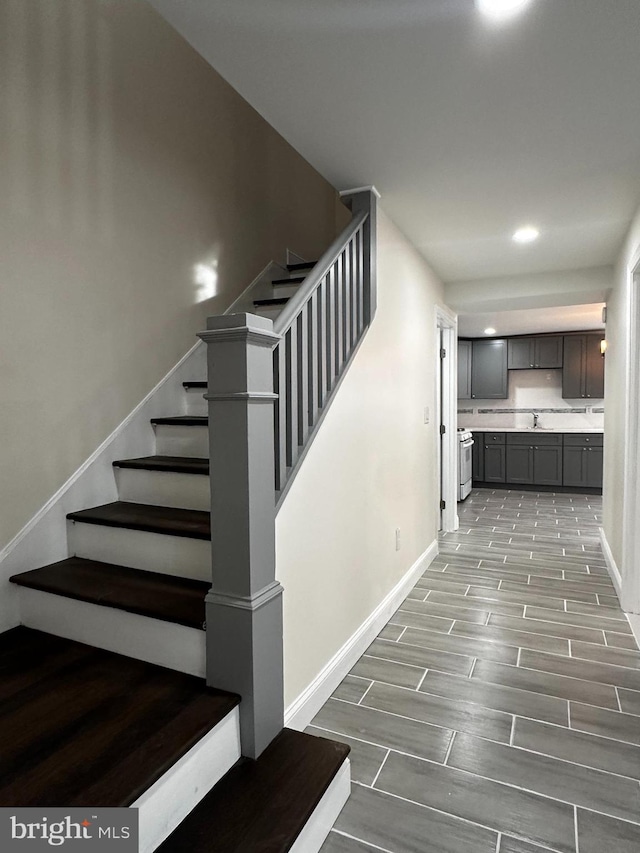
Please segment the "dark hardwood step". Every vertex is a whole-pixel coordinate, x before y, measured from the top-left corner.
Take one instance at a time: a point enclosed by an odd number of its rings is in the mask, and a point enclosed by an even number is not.
[[[207,389],[207,380],[201,381],[186,381],[182,383],[185,389]]]
[[[298,284],[302,283],[305,279],[304,275],[303,277],[295,277],[272,280],[272,285],[283,285]]]
[[[208,426],[208,416],[199,416],[183,415],[181,416],[176,416],[152,418],[150,422],[155,425],[167,425],[190,426]]]
[[[166,507],[128,502],[117,501],[112,503],[68,514],[67,518],[74,521],[105,526],[131,529],[197,539],[210,539],[210,513],[206,511]]]
[[[287,264],[286,267],[290,272],[293,272],[301,270],[310,270],[316,265],[317,261],[309,261],[293,264]]]
[[[256,762],[242,758],[204,798],[156,851],[163,853],[285,853],[290,849],[347,756],[350,749],[343,744],[284,728]]]
[[[115,608],[157,619],[203,630],[205,616],[204,598],[211,584],[205,582],[100,562],[78,557],[72,557],[65,560],[13,576],[9,579],[17,585],[103,606]]]
[[[289,297],[278,297],[274,298],[270,298],[266,299],[254,300],[254,306],[258,307],[261,306],[265,307],[267,306],[284,305],[289,301]]]
[[[0,765],[0,807],[29,806],[129,806],[239,703],[238,696],[207,688],[201,679],[20,626],[0,635],[0,679],[4,700],[0,708],[0,741],[3,750]]]
[[[153,471],[205,475],[209,475],[209,459],[192,457],[166,456],[155,455],[153,456],[114,461],[112,466],[127,469],[146,470]]]

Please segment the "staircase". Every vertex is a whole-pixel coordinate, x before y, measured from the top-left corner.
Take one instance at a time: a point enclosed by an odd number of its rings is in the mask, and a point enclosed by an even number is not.
[[[67,514],[69,558],[12,576],[11,581],[20,588],[21,627],[0,635],[0,667],[4,676],[0,690],[0,740],[3,744],[0,778],[0,806],[58,805],[129,806],[140,809],[140,850],[237,852],[318,851],[344,800],[349,783],[347,747],[284,728],[256,761],[240,757],[239,695],[206,686],[205,597],[211,586],[211,543],[208,415],[203,394],[208,384],[200,378],[184,383],[187,414],[152,419],[157,449],[153,456],[114,461],[119,500]],[[273,298],[255,302],[256,313],[271,317],[283,310],[314,264],[297,264],[289,267],[290,277],[273,281]]]

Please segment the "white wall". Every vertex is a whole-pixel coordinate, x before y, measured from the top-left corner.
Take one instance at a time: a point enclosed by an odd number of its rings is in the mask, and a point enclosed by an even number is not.
[[[284,587],[285,673],[285,705],[289,705],[303,691],[436,538],[438,510],[436,431],[434,420],[424,425],[424,406],[435,412],[436,351],[435,330],[435,303],[443,304],[443,287],[422,258],[382,211],[378,223],[378,305],[376,317],[278,514],[276,527],[277,577]],[[395,529],[401,530],[401,550],[395,551]]]
[[[633,567],[623,567],[623,532],[624,506],[623,485],[626,466],[625,452],[627,407],[628,403],[626,386],[630,314],[631,263],[638,258],[640,251],[640,210],[635,218],[621,252],[615,270],[614,288],[608,301],[606,333],[608,344],[606,359],[605,376],[607,399],[605,417],[603,530],[615,561],[623,575],[627,569],[640,572],[640,563]],[[640,353],[633,353],[632,358],[639,359]]]
[[[604,423],[603,400],[590,399],[587,406],[584,400],[566,400],[562,398],[562,371],[558,369],[549,370],[537,369],[533,370],[509,370],[509,398],[502,400],[458,400],[458,422],[460,426],[472,428],[485,427],[521,428],[533,426],[532,410],[540,414],[539,426],[549,429],[602,429]]]

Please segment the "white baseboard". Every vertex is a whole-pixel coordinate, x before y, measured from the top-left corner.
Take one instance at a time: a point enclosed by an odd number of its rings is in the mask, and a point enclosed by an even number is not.
[[[340,768],[294,843],[290,849],[290,853],[318,853],[336,820],[350,795],[351,787],[350,762],[347,757]]]
[[[630,613],[626,613],[627,617],[636,641],[640,648],[640,614]]]
[[[310,722],[389,620],[419,578],[438,554],[438,543],[435,539],[409,569],[396,585],[300,695],[289,706],[285,711],[285,726],[302,731]]]
[[[617,593],[619,600],[621,600],[622,594],[622,580],[621,573],[617,565],[606,536],[604,529],[600,526],[599,531],[600,542],[608,571]]]

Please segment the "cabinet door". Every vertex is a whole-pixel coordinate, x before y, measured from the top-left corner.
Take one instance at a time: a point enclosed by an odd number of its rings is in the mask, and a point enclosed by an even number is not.
[[[534,358],[534,366],[537,368],[561,368],[563,365],[563,336],[544,336],[535,339]]]
[[[533,457],[533,465],[534,471],[533,484],[540,485],[557,486],[562,485],[563,471],[562,466],[563,450],[561,446],[542,446],[534,446]]]
[[[586,362],[585,395],[588,398],[595,398],[602,399],[604,396],[604,358],[600,351],[600,343],[603,338],[601,334],[597,335],[585,335],[585,358]]]
[[[474,443],[472,451],[472,481],[476,482],[480,482],[484,481],[484,436],[480,433],[476,433],[473,435],[474,439]]]
[[[508,340],[508,369],[529,369],[534,367],[534,353],[535,347],[533,338],[516,338]]]
[[[564,352],[562,382],[562,397],[571,399],[584,397],[585,391],[584,383],[585,369],[585,336],[581,335],[564,336]]]
[[[506,448],[504,444],[501,445],[485,444],[484,449],[484,482],[504,483],[506,480]]]
[[[507,341],[503,339],[488,339],[486,340],[473,340],[472,345],[471,386],[472,398],[483,399],[506,399],[508,394],[507,351]]]
[[[563,456],[563,485],[571,487],[581,487],[586,485],[586,456],[587,452],[586,448],[578,446],[569,446],[565,445]]]
[[[533,447],[530,445],[508,445],[506,452],[506,482],[517,484],[531,484],[534,482],[533,475]]]
[[[471,370],[472,342],[468,340],[460,340],[458,344],[458,399],[471,399]]]
[[[602,488],[603,484],[603,447],[590,447],[585,449],[584,458],[585,456],[585,485],[596,488]]]

